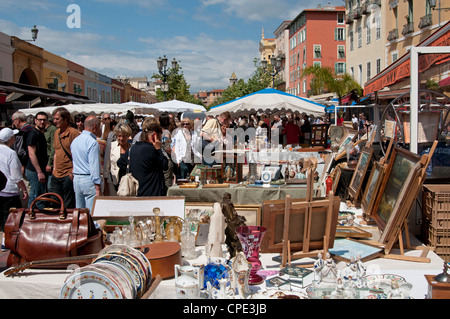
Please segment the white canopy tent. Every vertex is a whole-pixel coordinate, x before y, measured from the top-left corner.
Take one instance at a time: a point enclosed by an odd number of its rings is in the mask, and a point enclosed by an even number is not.
[[[118,104],[99,103],[83,104],[75,104],[61,105],[64,107],[71,113],[79,113],[100,115],[104,113],[110,113],[119,116],[125,115],[128,111],[132,111],[135,115],[142,114],[142,115],[151,114],[157,116],[162,112],[176,113],[181,112],[206,112],[206,110],[203,106],[199,105],[176,100],[175,100],[158,103],[150,104],[135,102],[129,102]],[[19,109],[27,115],[34,115],[40,111],[46,112],[50,114],[60,106],[51,106],[47,107],[33,108]]]
[[[79,113],[100,115],[104,113],[110,113],[118,115],[125,115],[129,109],[134,113],[136,111],[134,107],[121,104],[94,103],[93,103],[88,104],[75,104],[61,105],[65,108],[72,113]],[[27,115],[34,115],[41,111],[51,114],[53,110],[61,106],[51,106],[47,107],[31,108],[19,109]]]
[[[226,111],[236,115],[261,112],[270,114],[280,112],[294,112],[305,113],[317,117],[321,117],[325,115],[325,106],[309,99],[303,98],[270,88],[267,88],[223,104],[216,106],[206,113],[215,116]]]
[[[186,102],[177,100],[169,100],[171,101],[166,101],[152,104],[148,104],[135,102],[131,102],[123,103],[123,105],[134,107],[137,111],[137,113],[143,113],[150,109],[154,111],[155,110],[158,112],[167,112],[171,113],[188,112],[206,112],[206,109],[201,105]]]

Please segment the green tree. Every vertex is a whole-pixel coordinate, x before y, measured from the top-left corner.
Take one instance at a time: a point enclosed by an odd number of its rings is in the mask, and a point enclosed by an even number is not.
[[[340,106],[342,103],[342,97],[354,90],[360,97],[363,91],[360,85],[355,81],[351,75],[347,73],[336,75],[334,71],[331,67],[323,66],[325,67],[317,66],[309,66],[303,70],[302,77],[312,75],[313,77],[310,84],[312,95],[322,94],[322,88],[329,92],[334,93],[338,96],[339,104]]]
[[[254,62],[255,70],[253,74],[246,83],[243,79],[239,79],[235,84],[231,85],[223,91],[222,96],[214,101],[209,107],[210,108],[214,106],[222,104],[243,96],[253,93],[266,88],[270,85],[271,81],[271,77],[266,73],[262,69],[259,65],[259,60],[255,57]]]
[[[189,93],[190,86],[187,82],[182,71],[179,62],[176,68],[168,68],[169,75],[166,79],[169,89],[165,94],[166,100],[171,100],[175,99],[181,101],[200,105],[204,104]],[[156,89],[156,98],[160,101],[164,101],[164,92],[160,89]],[[153,74],[152,79],[158,79],[163,81],[163,75],[159,74]]]

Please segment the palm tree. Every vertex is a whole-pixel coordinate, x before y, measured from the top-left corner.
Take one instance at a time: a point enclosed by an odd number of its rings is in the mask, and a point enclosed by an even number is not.
[[[331,67],[323,66],[325,67],[317,66],[309,66],[303,70],[302,77],[310,75],[313,75],[310,85],[311,89],[314,94],[319,94],[321,89],[324,88],[329,92],[336,93],[339,101],[339,105],[341,105],[342,97],[354,90],[360,97],[363,91],[363,90],[359,84],[355,81],[351,75],[347,73],[336,75],[334,71]]]

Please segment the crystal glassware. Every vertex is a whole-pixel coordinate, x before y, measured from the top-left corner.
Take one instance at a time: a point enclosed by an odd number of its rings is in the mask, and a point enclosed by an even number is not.
[[[259,252],[262,240],[264,235],[266,231],[266,228],[261,226],[242,226],[237,228],[236,229],[236,233],[240,241],[242,248],[242,250],[246,257],[247,261],[251,263],[251,269],[249,279],[249,285],[257,285],[261,284],[264,280],[261,276],[257,275],[257,271],[261,268],[261,262],[259,259]]]

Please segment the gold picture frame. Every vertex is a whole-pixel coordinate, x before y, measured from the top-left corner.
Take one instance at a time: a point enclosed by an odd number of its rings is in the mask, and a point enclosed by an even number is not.
[[[384,174],[386,167],[378,162],[374,162],[366,187],[363,194],[361,198],[361,207],[363,212],[366,216],[370,216],[380,187],[383,180]]]
[[[373,153],[373,149],[365,147],[361,151],[358,162],[350,182],[348,192],[354,202],[357,202],[360,194],[366,173],[370,165]]]

